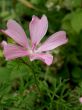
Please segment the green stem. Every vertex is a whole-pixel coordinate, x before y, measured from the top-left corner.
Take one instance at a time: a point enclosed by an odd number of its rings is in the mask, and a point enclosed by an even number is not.
[[[38,81],[36,77],[36,73],[34,71],[32,67],[31,69],[31,66],[26,62],[22,59],[21,58],[22,63],[23,63],[30,68],[33,74],[35,81],[35,83],[40,93],[40,87],[39,89]]]
[[[37,80],[35,72],[33,72],[34,77],[35,81],[35,83],[40,93],[40,89],[38,84],[38,80]]]
[[[0,1],[2,2],[2,12],[5,12],[6,8],[6,4],[5,0]]]

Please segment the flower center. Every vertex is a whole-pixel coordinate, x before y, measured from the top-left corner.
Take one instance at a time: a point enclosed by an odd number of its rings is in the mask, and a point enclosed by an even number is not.
[[[33,51],[33,50],[30,49],[29,52],[31,54],[35,53]]]

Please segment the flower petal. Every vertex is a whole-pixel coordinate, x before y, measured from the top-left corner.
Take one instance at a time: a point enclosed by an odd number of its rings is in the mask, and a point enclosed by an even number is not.
[[[26,48],[29,46],[28,41],[28,40],[25,33],[23,29],[17,22],[13,20],[9,20],[7,23],[7,29],[5,30],[1,30],[2,32],[6,34],[10,37],[16,41],[14,42],[16,42],[22,46],[24,46]]]
[[[82,103],[82,97],[79,98],[80,103]]]
[[[40,20],[38,17],[34,16],[33,15],[32,20],[29,25],[30,34],[32,42],[32,45],[37,45],[44,36],[46,34],[48,27],[48,21],[46,16],[44,14]]]
[[[53,60],[53,56],[51,54],[47,54],[45,53],[43,54],[34,54],[30,55],[30,60],[32,61],[37,59],[41,60],[48,65],[51,65]]]
[[[36,51],[37,52],[48,51],[53,49],[63,44],[67,43],[68,39],[66,37],[66,33],[64,31],[60,31],[58,32],[57,32],[49,37]]]
[[[3,51],[5,58],[6,56],[6,60],[9,60],[14,59],[20,57],[27,56],[29,54],[28,51],[23,48],[23,47],[16,45],[9,44],[2,42],[2,47],[3,45],[4,51]]]

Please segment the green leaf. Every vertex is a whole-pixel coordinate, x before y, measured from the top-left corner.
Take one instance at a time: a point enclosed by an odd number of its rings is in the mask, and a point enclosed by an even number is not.
[[[69,9],[77,8],[81,6],[81,4],[82,0],[64,0],[64,5]]]
[[[5,81],[9,80],[10,74],[11,71],[9,71],[11,70],[5,67],[0,67],[0,81]]]
[[[13,69],[11,75],[11,79],[20,78],[26,75],[27,73],[28,75],[28,71],[25,65],[20,65],[20,67],[16,68],[18,67],[14,68]]]
[[[78,11],[77,11],[72,14],[71,19],[71,24],[74,30],[78,33],[82,30],[82,10]]]
[[[78,82],[82,80],[82,71],[79,67],[75,67],[72,72],[72,76],[75,82]]]

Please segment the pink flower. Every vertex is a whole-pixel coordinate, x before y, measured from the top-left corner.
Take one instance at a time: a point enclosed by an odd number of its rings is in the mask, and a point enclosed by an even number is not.
[[[37,16],[33,16],[31,21],[29,25],[30,37],[31,37],[30,42],[21,26],[15,21],[13,20],[9,20],[7,24],[7,29],[5,30],[0,30],[14,40],[17,43],[15,44],[7,44],[7,43],[3,41],[2,44],[4,48],[4,55],[6,58],[6,60],[9,60],[14,59],[20,57],[27,56],[29,57],[31,61],[38,59],[43,61],[44,62],[48,65],[51,65],[53,60],[53,56],[52,55],[48,53],[48,51],[53,49],[63,44],[67,43],[68,39],[66,37],[66,33],[64,31],[60,31],[55,33],[48,38],[44,43],[39,46],[39,44],[42,38],[43,38],[47,31],[48,27],[48,21],[46,16],[44,15],[43,15],[40,20]]]
[[[82,97],[79,98],[80,103],[82,103]]]

